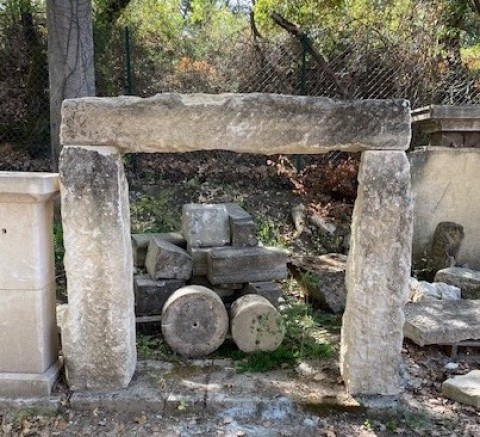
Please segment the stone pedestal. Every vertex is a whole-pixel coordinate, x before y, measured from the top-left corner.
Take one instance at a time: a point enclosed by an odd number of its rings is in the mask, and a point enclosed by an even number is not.
[[[61,367],[58,357],[58,350],[55,309],[55,301],[53,223],[53,200],[59,190],[58,174],[48,173],[0,172],[0,397],[27,397],[48,396]]]

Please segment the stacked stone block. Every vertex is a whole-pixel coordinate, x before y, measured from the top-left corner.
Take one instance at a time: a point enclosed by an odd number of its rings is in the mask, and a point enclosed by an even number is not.
[[[253,338],[234,339],[237,344],[252,343],[259,350],[270,350],[283,339],[283,330],[279,323],[280,315],[276,309],[282,301],[280,288],[274,281],[283,279],[287,277],[286,256],[282,251],[259,246],[255,233],[255,226],[252,216],[237,204],[185,204],[182,213],[182,233],[138,234],[132,236],[133,257],[136,268],[145,270],[146,274],[137,275],[134,279],[136,317],[161,315],[163,331],[168,343],[179,353],[189,356],[198,356],[214,351],[206,347],[195,346],[195,343],[206,343],[200,333],[210,332],[215,338],[206,342],[217,347],[223,332],[219,308],[207,319],[200,314],[221,301],[224,312],[238,299],[251,294],[261,297],[250,302],[247,309],[242,309],[243,314],[265,314],[265,318],[275,320],[274,325],[279,327],[277,332],[270,327],[268,332],[275,332],[275,339],[271,341]],[[214,294],[218,300],[211,298],[210,293]],[[248,319],[244,315],[242,324]],[[206,307],[205,300],[210,302]],[[241,308],[246,305],[236,305]]]

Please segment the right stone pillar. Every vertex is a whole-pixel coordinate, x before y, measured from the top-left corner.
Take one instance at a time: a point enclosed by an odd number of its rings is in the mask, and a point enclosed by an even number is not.
[[[346,308],[343,318],[340,361],[342,375],[348,392],[352,394],[375,395],[395,395],[401,391],[400,370],[404,320],[403,308],[407,300],[411,263],[412,227],[412,206],[410,180],[410,167],[405,153],[401,151],[365,151],[362,155],[358,178],[359,184],[353,215],[351,245],[346,272],[347,297]]]

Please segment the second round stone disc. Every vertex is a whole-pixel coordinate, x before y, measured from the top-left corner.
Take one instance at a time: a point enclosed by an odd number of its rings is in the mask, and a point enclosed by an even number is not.
[[[195,285],[190,285],[179,289],[172,294],[164,305],[162,313],[162,332],[166,341],[173,350],[186,357],[201,357],[213,352],[224,342],[228,329],[229,321],[227,312],[222,301],[215,292],[206,287]]]

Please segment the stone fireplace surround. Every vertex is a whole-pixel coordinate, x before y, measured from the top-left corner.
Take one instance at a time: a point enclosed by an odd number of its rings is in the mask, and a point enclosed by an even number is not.
[[[276,154],[320,154],[335,150],[361,153],[358,192],[353,215],[351,244],[346,279],[348,293],[342,328],[340,365],[346,388],[351,394],[395,395],[401,390],[400,367],[404,319],[403,308],[407,300],[411,258],[412,228],[412,205],[410,189],[410,168],[405,152],[409,146],[411,134],[410,106],[406,100],[377,100],[339,101],[323,98],[266,94],[162,94],[146,99],[133,97],[73,99],[64,101],[62,109],[61,141],[63,145],[60,161],[62,211],[69,304],[62,331],[66,373],[71,389],[103,391],[127,387],[134,373],[136,364],[134,304],[128,189],[122,158],[123,153],[151,152],[159,153],[222,149],[239,153]]]

